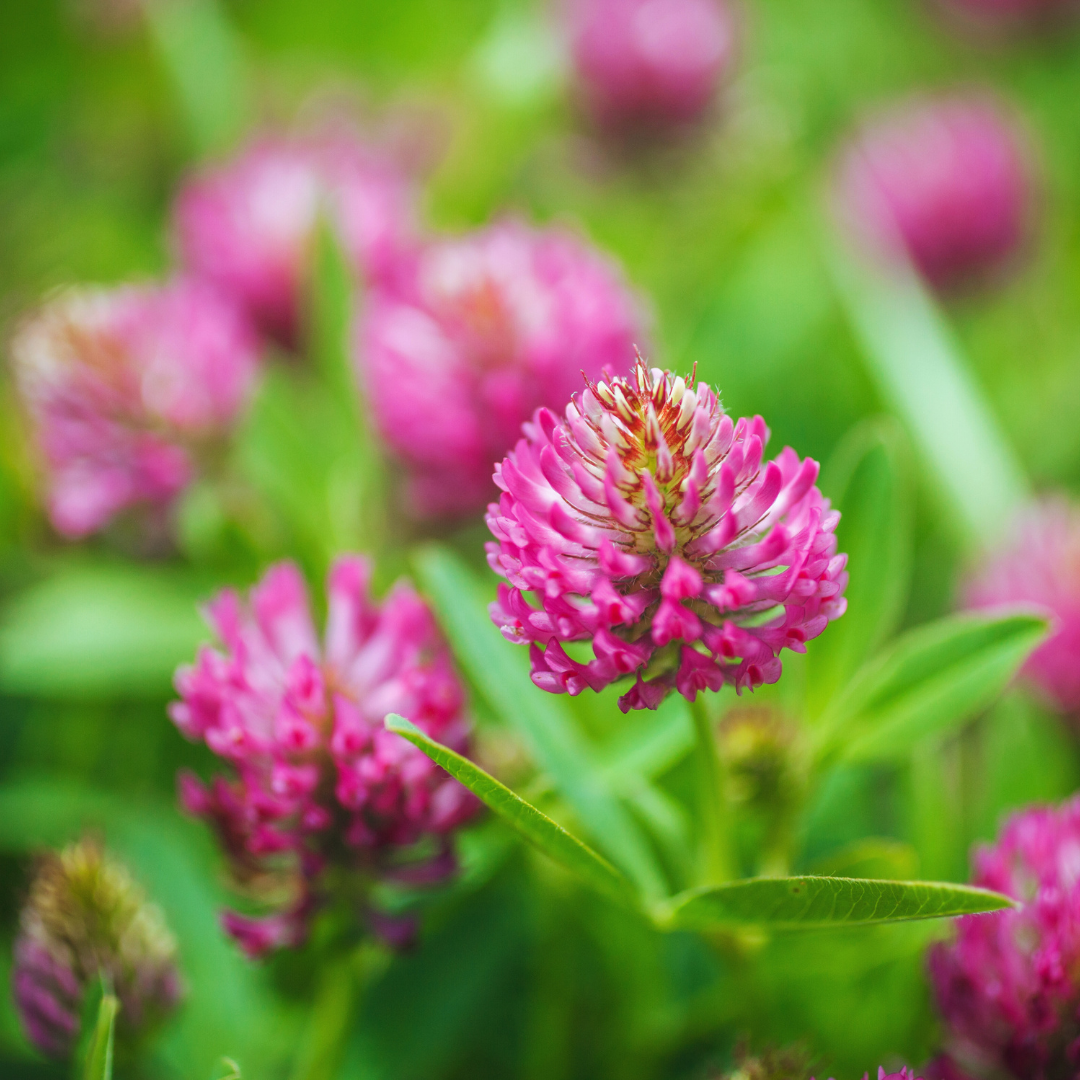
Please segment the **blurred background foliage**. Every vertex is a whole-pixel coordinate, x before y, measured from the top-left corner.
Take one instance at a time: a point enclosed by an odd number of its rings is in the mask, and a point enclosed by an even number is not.
[[[826,463],[822,484],[845,511],[885,490],[887,528],[851,586],[887,612],[885,637],[949,611],[965,548],[901,427],[887,424],[888,470],[851,454],[852,429],[885,411],[833,277],[823,189],[836,144],[868,106],[917,88],[989,83],[1013,104],[1029,132],[1042,179],[1038,226],[1024,269],[1000,289],[950,302],[944,317],[1034,485],[1080,488],[1080,38],[1065,34],[987,49],[950,36],[917,0],[742,0],[740,60],[719,112],[695,138],[627,158],[596,141],[564,93],[541,7],[522,0],[310,0],[155,0],[144,23],[136,0],[4,0],[0,45],[0,334],[51,288],[73,282],[115,282],[165,273],[170,257],[164,221],[179,178],[198,158],[229,148],[251,125],[290,121],[315,101],[344,104],[399,140],[427,174],[425,215],[432,226],[458,230],[505,212],[574,222],[622,261],[655,310],[650,356],[716,384],[733,415],[764,414],[774,438]],[[393,525],[360,512],[374,449],[363,444],[339,383],[349,293],[328,249],[322,259],[313,342],[325,380],[282,368],[270,375],[235,452],[260,496],[240,525],[220,523],[214,499],[190,492],[181,515],[183,558],[149,565],[122,560],[102,543],[61,544],[35,508],[33,477],[8,386],[0,398],[0,915],[7,957],[31,852],[92,827],[102,831],[166,911],[180,941],[189,1002],[162,1040],[153,1075],[206,1078],[222,1053],[240,1059],[247,1077],[287,1076],[320,975],[306,954],[252,967],[216,928],[224,897],[221,862],[204,830],[174,809],[175,768],[208,766],[209,755],[185,742],[164,716],[172,672],[204,635],[194,605],[219,583],[249,583],[268,560],[290,554],[320,575],[333,551],[360,545],[386,551],[379,577],[387,582],[407,565]],[[922,924],[748,939],[717,953],[690,934],[662,935],[577,888],[559,871],[513,846],[491,821],[466,836],[465,876],[436,906],[417,950],[395,960],[371,990],[339,1074],[350,1077],[701,1077],[727,1064],[738,1037],[755,1045],[803,1039],[834,1076],[857,1076],[879,1064],[925,1061],[935,1038],[921,950],[943,928]],[[1015,690],[975,723],[893,760],[838,766],[813,799],[799,869],[965,881],[969,844],[992,835],[1003,810],[1037,798],[1058,798],[1080,786],[1080,754],[1057,721]],[[6,1077],[58,1075],[26,1047],[1,978],[0,1065]],[[599,710],[568,702],[590,737],[633,749],[645,739],[606,699]],[[652,761],[659,791],[687,792],[690,764],[676,747]],[[807,662],[786,659],[784,682],[760,697],[780,703],[802,698]],[[479,570],[479,531],[451,537],[458,551]],[[883,593],[871,578],[884,558],[895,571]],[[491,755],[500,751],[499,728],[487,725]],[[480,719],[498,712],[478,696]]]

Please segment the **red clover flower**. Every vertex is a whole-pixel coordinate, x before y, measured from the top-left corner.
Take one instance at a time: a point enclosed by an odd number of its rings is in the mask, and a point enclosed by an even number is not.
[[[730,6],[721,0],[573,0],[568,11],[571,48],[587,107],[600,124],[614,128],[672,124],[695,119],[709,106],[733,58],[735,29]]]
[[[1056,623],[1052,634],[1029,658],[1022,671],[1049,701],[1064,714],[1080,714],[1080,510],[1062,497],[1048,497],[1026,509],[1017,522],[1010,539],[974,573],[965,590],[966,605],[975,609],[1008,605],[1036,605],[1050,611]]]
[[[731,683],[739,692],[779,679],[782,648],[799,651],[845,610],[846,556],[836,554],[835,528],[839,517],[815,486],[818,465],[787,448],[767,465],[761,461],[769,433],[761,417],[733,422],[710,387],[638,363],[630,376],[592,383],[566,407],[563,418],[544,408],[524,428],[524,436],[495,471],[502,499],[489,507],[487,522],[496,542],[488,544],[489,564],[510,583],[501,587],[491,615],[508,640],[530,644],[534,684],[552,693],[595,691],[632,674],[636,683],[620,700],[621,709],[654,708],[673,689],[693,702],[698,692]],[[586,662],[569,655],[562,644],[589,641],[594,658]]]
[[[380,604],[368,596],[369,566],[363,558],[340,557],[329,574],[325,636],[318,641],[301,573],[289,562],[272,567],[251,591],[247,606],[232,589],[220,593],[205,613],[226,651],[203,647],[194,666],[179,669],[175,683],[182,699],[169,712],[180,730],[229,762],[236,779],[215,778],[208,787],[190,775],[181,776],[181,799],[189,811],[212,822],[240,880],[252,882],[283,875],[292,883],[292,899],[268,918],[254,919],[228,912],[225,927],[250,955],[303,941],[313,910],[331,893],[333,875],[426,883],[444,878],[455,869],[450,834],[477,809],[476,799],[419,750],[383,726],[387,713],[399,712],[437,740],[463,753],[468,747],[463,692],[428,608],[409,585],[400,582]],[[372,929],[393,928],[380,912],[366,911]]]
[[[957,919],[955,942],[936,945],[928,958],[938,1004],[947,1029],[950,1056],[966,1070],[978,1075],[1011,1074],[1021,1079],[1076,1075],[1080,1058],[1080,803],[1076,797],[1057,808],[1037,807],[1010,816],[995,845],[980,847],[974,854],[974,884],[1006,894],[1022,902],[1020,908]]]
[[[321,214],[335,230],[346,254],[369,285],[391,279],[407,261],[414,239],[412,195],[408,184],[391,162],[355,141],[340,137],[317,139],[265,139],[254,143],[237,157],[193,176],[178,197],[174,210],[174,231],[182,265],[240,303],[259,327],[288,347],[296,344],[303,291],[308,285],[314,243]]]
[[[198,453],[219,438],[237,418],[252,393],[259,360],[257,343],[243,316],[226,301],[196,281],[178,280],[164,286],[69,290],[24,323],[13,340],[12,352],[18,388],[28,411],[48,483],[48,511],[55,528],[68,537],[81,537],[102,528],[119,512],[135,506],[166,507],[194,478]]]
[[[383,437],[408,470],[408,499],[415,514],[426,517],[462,514],[480,510],[494,494],[491,467],[512,447],[523,423],[540,406],[562,408],[580,382],[581,372],[596,378],[605,369],[626,373],[632,364],[644,322],[639,303],[612,262],[572,234],[560,229],[532,229],[517,221],[505,221],[465,236],[433,243],[420,256],[411,289],[381,290],[370,297],[358,334],[358,358],[373,413]]]
[[[903,249],[925,277],[936,289],[947,290],[1001,273],[1014,260],[1027,235],[1032,206],[1032,176],[1026,148],[1013,122],[989,95],[971,92],[903,102],[868,122],[846,148],[841,159],[836,194],[839,213],[857,237],[871,249],[887,254]]]

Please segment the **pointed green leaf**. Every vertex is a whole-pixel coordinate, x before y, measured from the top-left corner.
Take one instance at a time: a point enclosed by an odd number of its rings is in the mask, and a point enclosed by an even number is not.
[[[994,911],[1013,906],[1013,901],[1001,894],[969,886],[935,882],[902,882],[885,880],[803,876],[786,878],[758,878],[690,891],[675,898],[662,911],[662,921],[671,927],[700,930],[727,927],[759,927],[775,929],[792,929],[932,919]]]
[[[145,7],[154,42],[186,119],[190,136],[197,150],[203,155],[224,151],[240,135],[248,119],[250,92],[250,77],[242,44],[218,0],[147,0]]]
[[[950,731],[992,704],[1048,630],[1046,619],[1032,614],[1019,613],[1007,615],[967,614],[946,618],[904,634],[882,655],[864,667],[823,718],[817,738],[820,758],[836,756],[850,760],[880,760],[905,756],[921,739]]]
[[[430,738],[409,721],[392,713],[386,719],[386,727],[409,740],[472,792],[494,812],[500,816],[534,846],[594,888],[617,901],[633,904],[635,900],[632,887],[622,874],[588,846],[472,762]]]
[[[101,997],[95,1026],[88,1045],[83,1072],[83,1080],[112,1080],[113,1068],[113,1051],[115,1022],[119,1007],[118,999],[114,995],[107,993]]]
[[[414,564],[419,580],[435,608],[460,665],[496,715],[524,738],[536,759],[574,810],[595,844],[627,872],[644,895],[659,899],[666,891],[660,871],[639,826],[617,797],[595,754],[560,700],[539,690],[530,681],[528,651],[506,641],[492,623],[487,608],[489,597],[470,570],[448,548],[428,544],[415,555]]]
[[[844,616],[810,646],[808,677],[812,712],[818,715],[835,694],[896,631],[907,599],[911,560],[911,513],[909,485],[903,459],[902,434],[895,420],[878,416],[857,425],[842,442],[823,473],[822,486],[842,515],[837,531],[839,549],[847,553],[850,579],[846,592],[848,607]]]

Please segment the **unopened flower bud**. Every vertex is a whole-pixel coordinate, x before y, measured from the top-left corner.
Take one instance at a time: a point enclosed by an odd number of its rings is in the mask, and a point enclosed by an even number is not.
[[[168,1014],[178,1002],[181,991],[174,940],[159,909],[151,903],[123,865],[105,852],[95,840],[84,840],[43,858],[33,879],[16,940],[12,978],[14,999],[29,1038],[46,1055],[61,1058],[70,1054],[79,1035],[81,1009],[85,993],[99,981],[119,998],[118,1037],[135,1040]]]
[[[720,747],[728,779],[728,793],[732,800],[753,809],[773,811],[781,810],[792,801],[800,783],[795,756],[796,727],[770,707],[747,706],[731,709],[722,718],[719,729]]]

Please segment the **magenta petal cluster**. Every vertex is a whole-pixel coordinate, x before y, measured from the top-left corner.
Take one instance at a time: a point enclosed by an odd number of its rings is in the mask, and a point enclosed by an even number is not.
[[[1006,544],[979,567],[964,587],[965,606],[979,608],[1023,605],[1044,608],[1054,616],[1053,633],[1029,658],[1022,672],[1059,711],[1070,714],[1080,714],[1080,509],[1061,496],[1049,497],[1028,507],[1020,516]]]
[[[978,1075],[1011,1074],[1021,1079],[1076,1075],[1080,1066],[1080,799],[1074,798],[1057,808],[1039,807],[1017,813],[1007,821],[996,844],[978,849],[974,857],[974,884],[1004,893],[1021,902],[1018,909],[959,918],[954,942],[938,944],[930,953],[930,968],[939,1007],[948,1030],[950,1053]]]
[[[491,470],[514,443],[523,424],[540,405],[561,409],[580,385],[582,371],[592,379],[605,371],[624,373],[630,369],[645,324],[640,305],[616,265],[569,232],[557,228],[535,229],[510,219],[459,238],[434,242],[420,255],[411,289],[382,290],[370,297],[357,334],[358,359],[371,407],[382,435],[407,470],[410,507],[419,516],[449,516],[481,510],[494,494]]]
[[[360,557],[341,557],[328,575],[326,633],[318,637],[301,574],[291,563],[275,565],[251,591],[247,605],[235,591],[224,591],[208,606],[207,616],[225,651],[203,647],[194,665],[179,670],[175,683],[182,700],[171,705],[170,716],[188,738],[201,741],[230,764],[234,778],[218,777],[207,786],[188,774],[181,779],[181,799],[189,811],[212,822],[239,878],[249,880],[277,871],[289,874],[295,887],[288,903],[264,920],[229,913],[224,925],[252,955],[303,940],[310,915],[326,895],[330,875],[343,872],[367,879],[389,875],[415,881],[445,877],[454,868],[449,834],[477,809],[474,797],[407,741],[385,729],[386,714],[401,714],[441,743],[463,753],[469,750],[462,689],[428,608],[409,585],[400,582],[380,604],[369,597],[369,565]]]
[[[388,160],[353,139],[336,137],[321,139],[282,138],[257,141],[232,160],[210,168],[189,180],[175,202],[173,227],[181,264],[191,273],[205,279],[241,304],[260,328],[286,345],[296,344],[303,290],[308,286],[313,247],[321,217],[335,230],[343,249],[368,284],[393,279],[414,244],[412,191],[398,169]]]
[[[591,384],[566,407],[563,417],[542,408],[524,430],[524,436],[495,471],[502,499],[489,507],[487,522],[496,541],[488,545],[490,565],[510,583],[501,587],[491,615],[510,641],[530,644],[534,683],[551,693],[598,691],[621,678],[634,677],[634,685],[619,701],[623,709],[654,707],[673,689],[693,701],[698,692],[731,684],[740,692],[780,678],[782,649],[800,650],[845,610],[846,556],[836,553],[835,527],[839,518],[815,486],[818,465],[787,448],[772,462],[762,461],[769,433],[761,418],[731,420],[711,388],[638,363],[630,376]],[[571,656],[564,643],[590,642],[593,659]]]
[[[55,299],[22,325],[11,343],[18,389],[29,414],[48,483],[48,510],[55,528],[68,537],[82,537],[102,527],[118,512],[139,504],[162,506],[169,503],[195,476],[198,452],[229,429],[250,397],[259,363],[258,343],[246,320],[234,306],[197,281],[178,280],[164,286],[72,290]]]
[[[1029,231],[1033,197],[1032,172],[1023,141],[1014,124],[994,98],[979,91],[921,98],[898,104],[868,121],[846,147],[839,164],[836,197],[839,214],[855,235],[871,250],[887,255],[903,250],[933,287],[943,290],[954,289],[999,273],[1015,259]]]
[[[601,124],[614,127],[654,126],[689,121],[700,115],[711,102],[732,59],[734,48],[734,21],[727,0],[571,0],[568,13],[572,55],[588,108]]]

